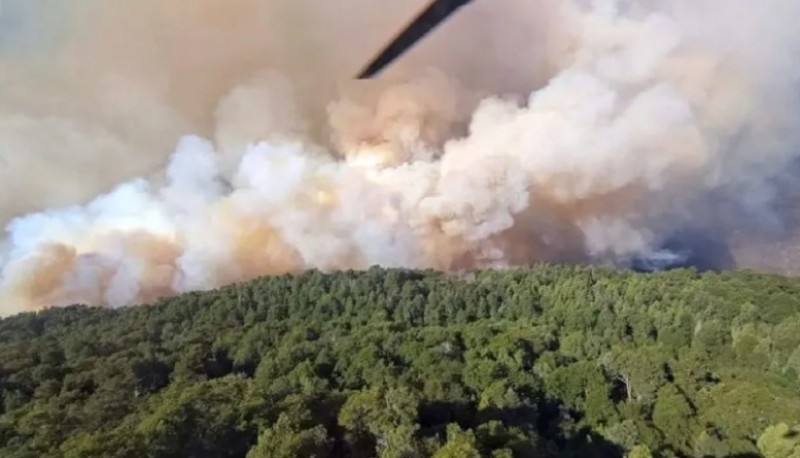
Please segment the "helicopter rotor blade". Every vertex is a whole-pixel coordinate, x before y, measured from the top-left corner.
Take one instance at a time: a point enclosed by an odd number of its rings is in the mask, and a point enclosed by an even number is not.
[[[364,68],[358,76],[358,80],[370,78],[379,72],[386,66],[411,48],[422,38],[443,22],[460,8],[473,0],[435,0],[412,21],[386,48]]]

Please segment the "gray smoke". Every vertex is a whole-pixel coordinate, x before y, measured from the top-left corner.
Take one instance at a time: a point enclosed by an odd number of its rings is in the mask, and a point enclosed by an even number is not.
[[[427,2],[420,0],[370,4],[353,0],[195,0],[183,2],[95,0],[27,3],[13,0],[0,14],[0,182],[4,188],[0,219],[8,221],[0,290],[2,314],[76,302],[120,306],[273,273],[367,267],[374,264],[448,270],[556,261],[644,265],[648,270],[684,263],[726,268],[735,266],[728,241],[739,237],[772,240],[795,233],[789,211],[800,126],[797,55],[800,34],[791,22],[800,8],[794,0],[571,1],[498,0],[478,2],[438,31],[374,82],[352,81],[352,75]]]

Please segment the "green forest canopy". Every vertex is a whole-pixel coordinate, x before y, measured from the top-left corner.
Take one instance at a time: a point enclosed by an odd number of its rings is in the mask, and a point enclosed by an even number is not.
[[[456,275],[424,271],[373,269],[326,274],[314,271],[295,276],[268,277],[215,290],[165,299],[153,305],[113,310],[76,306],[20,315],[0,321],[0,457],[382,457],[731,456],[800,457],[800,280],[745,272],[702,275],[687,269],[647,275],[601,268],[543,265],[528,269],[492,270]]]

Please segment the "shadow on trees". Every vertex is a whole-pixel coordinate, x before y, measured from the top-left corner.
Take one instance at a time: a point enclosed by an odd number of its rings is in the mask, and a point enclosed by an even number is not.
[[[510,440],[508,436],[498,437],[496,441],[486,437],[482,438],[481,443],[490,447],[496,442],[497,448],[510,447],[517,456],[600,457],[615,458],[624,456],[626,450],[607,440],[587,427],[573,430],[574,420],[564,405],[551,400],[543,400],[540,404],[511,407],[491,407],[478,410],[474,403],[461,401],[455,402],[442,401],[423,403],[419,410],[419,423],[424,434],[429,435],[436,434],[445,439],[447,423],[456,423],[463,429],[470,429],[474,432],[482,425],[498,422],[508,429],[515,429],[524,433],[531,439],[526,441]]]

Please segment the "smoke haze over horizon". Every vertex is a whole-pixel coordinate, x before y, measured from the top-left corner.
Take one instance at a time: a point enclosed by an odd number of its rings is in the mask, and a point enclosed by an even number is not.
[[[353,76],[428,0],[399,0],[380,4],[354,0],[187,0],[166,3],[158,0],[5,0],[0,13],[0,221],[7,229],[0,250],[0,315],[78,302],[117,307],[256,277],[313,268],[332,270],[384,265],[452,270],[557,261],[628,265],[636,259],[667,260],[686,252],[693,265],[717,262],[733,268],[727,240],[767,243],[796,235],[793,210],[800,141],[800,60],[800,31],[792,23],[800,9],[797,1],[647,0],[482,0],[466,8],[373,81],[353,81]]]

